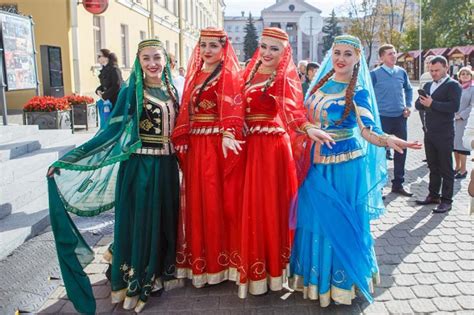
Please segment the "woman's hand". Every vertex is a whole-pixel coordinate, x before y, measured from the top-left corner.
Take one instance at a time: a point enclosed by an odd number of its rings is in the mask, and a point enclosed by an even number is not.
[[[403,150],[408,148],[417,150],[422,148],[422,144],[417,141],[406,141],[394,136],[389,136],[387,139],[387,146],[388,146],[396,151],[401,154],[404,154]]]
[[[335,144],[335,142],[332,137],[334,134],[327,133],[324,131],[320,129],[316,128],[308,128],[306,132],[310,139],[317,143],[324,144],[330,148],[331,149],[332,149],[332,145],[330,144]]]
[[[47,176],[49,178],[55,177],[54,176],[55,173],[59,175],[60,175],[60,169],[52,166],[48,169]]]
[[[176,151],[182,154],[186,153],[188,148],[188,145],[177,145],[179,146],[175,146]]]
[[[238,155],[240,150],[241,152],[242,150],[241,144],[243,144],[245,143],[245,141],[241,141],[227,137],[223,137],[222,140],[222,146],[224,158],[227,158],[228,149],[235,153],[234,154]]]

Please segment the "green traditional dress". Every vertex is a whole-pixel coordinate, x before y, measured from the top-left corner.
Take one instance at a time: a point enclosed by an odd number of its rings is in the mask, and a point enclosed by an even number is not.
[[[60,170],[60,175],[48,179],[51,226],[54,234],[60,266],[67,293],[78,312],[92,314],[97,310],[90,282],[83,268],[93,260],[94,253],[84,240],[67,212],[83,216],[93,216],[115,207],[115,224],[111,278],[112,302],[117,303],[127,298],[138,303],[136,310],[141,310],[151,291],[161,288],[163,282],[174,278],[175,249],[179,203],[179,182],[177,161],[169,138],[174,126],[177,108],[165,87],[144,87],[142,70],[137,59],[128,84],[123,87],[106,128],[100,131],[89,141],[68,153],[52,165]],[[171,78],[168,62],[163,77]]]

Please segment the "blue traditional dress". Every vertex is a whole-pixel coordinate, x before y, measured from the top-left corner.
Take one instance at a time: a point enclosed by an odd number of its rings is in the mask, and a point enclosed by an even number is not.
[[[381,193],[386,176],[385,158],[383,149],[368,143],[361,135],[361,130],[367,128],[372,137],[384,139],[373,97],[373,90],[368,79],[368,70],[364,60],[362,60],[353,99],[355,109],[340,123],[336,124],[343,116],[345,105],[345,96],[348,83],[339,82],[331,78],[315,93],[307,95],[305,103],[310,121],[319,128],[333,135],[335,142],[331,149],[325,145],[311,144],[311,165],[306,178],[299,189],[296,227],[291,259],[291,270],[290,287],[303,292],[306,299],[320,299],[320,305],[325,308],[333,300],[341,304],[350,304],[358,288],[369,301],[373,300],[370,294],[374,283],[378,281],[378,271],[370,229],[370,219],[378,216],[384,210]],[[330,53],[323,67],[309,90],[330,70]]]

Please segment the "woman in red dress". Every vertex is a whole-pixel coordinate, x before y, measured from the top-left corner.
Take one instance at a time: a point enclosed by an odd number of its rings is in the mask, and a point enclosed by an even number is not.
[[[229,279],[236,280],[236,264],[234,260],[238,245],[238,211],[237,186],[235,171],[241,144],[243,121],[243,107],[240,89],[242,84],[239,74],[239,65],[233,49],[224,31],[216,28],[201,29],[200,39],[189,62],[180,112],[172,138],[178,152],[184,183],[177,249],[177,278],[191,278],[194,286],[202,287],[206,284],[216,284]]]
[[[303,104],[302,89],[286,33],[280,29],[270,27],[263,30],[260,45],[246,69],[243,76],[244,82],[243,94],[246,105],[245,118],[248,129],[246,141],[246,151],[241,229],[241,242],[239,252],[240,263],[239,268],[239,297],[245,298],[248,292],[255,295],[266,293],[269,286],[271,291],[281,290],[286,278],[290,255],[290,227],[289,210],[296,196],[298,186],[297,173],[293,155],[299,155],[303,149],[302,144],[307,135],[315,141],[329,143],[333,140],[328,135],[321,132],[308,122]]]

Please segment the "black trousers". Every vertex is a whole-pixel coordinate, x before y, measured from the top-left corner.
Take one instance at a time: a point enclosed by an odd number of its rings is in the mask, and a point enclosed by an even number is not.
[[[407,140],[407,119],[402,115],[398,117],[392,117],[380,116],[381,120],[382,128],[385,133],[394,135],[404,140]],[[395,151],[394,156],[394,178],[392,181],[392,188],[396,189],[401,188],[404,181],[405,169],[405,164],[406,160],[407,150],[405,149],[403,155]]]
[[[454,136],[449,137],[438,135],[425,135],[424,141],[425,145],[425,150],[428,166],[430,171],[429,180],[429,193],[431,197],[440,198],[440,187],[441,189],[441,198],[442,202],[451,204],[452,202],[454,181],[454,175],[452,155],[454,143]]]

